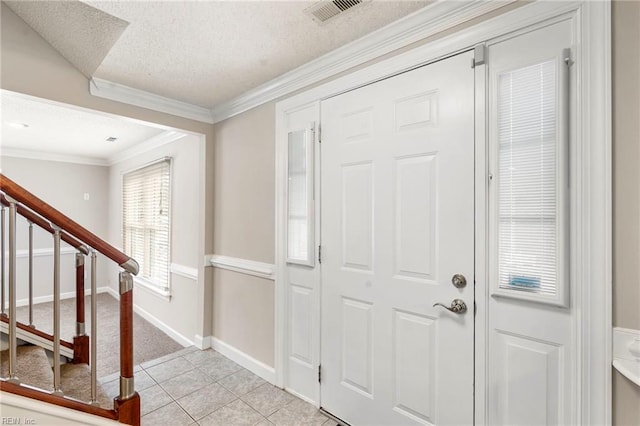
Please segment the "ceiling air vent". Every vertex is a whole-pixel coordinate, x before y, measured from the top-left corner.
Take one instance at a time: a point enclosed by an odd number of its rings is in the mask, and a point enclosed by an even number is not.
[[[311,16],[313,20],[320,24],[324,23],[346,11],[360,4],[367,2],[372,0],[334,0],[330,1],[321,1],[306,9],[305,12]]]

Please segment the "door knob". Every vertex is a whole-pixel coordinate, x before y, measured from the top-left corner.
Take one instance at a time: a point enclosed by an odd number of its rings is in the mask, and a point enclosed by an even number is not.
[[[467,307],[465,303],[465,302],[460,299],[455,299],[451,302],[451,306],[449,307],[441,303],[435,303],[432,307],[440,306],[454,313],[459,314],[465,313],[467,311]]]

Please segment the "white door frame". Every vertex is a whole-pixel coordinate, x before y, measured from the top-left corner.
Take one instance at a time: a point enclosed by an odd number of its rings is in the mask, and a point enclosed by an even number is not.
[[[579,146],[574,154],[576,169],[576,208],[571,217],[575,232],[572,243],[572,262],[575,266],[573,279],[574,284],[576,317],[575,342],[578,354],[576,367],[577,387],[575,420],[577,424],[609,424],[611,420],[611,346],[612,336],[611,263],[612,227],[611,206],[611,62],[610,52],[611,20],[609,0],[598,1],[537,2],[520,7],[461,31],[421,46],[304,92],[278,103],[276,109],[276,276],[275,284],[276,320],[276,384],[287,389],[286,366],[287,270],[285,248],[287,115],[291,112],[318,101],[470,48],[476,45],[548,20],[564,16],[573,18],[576,41],[574,60],[578,67],[576,100],[577,112],[576,135]],[[486,240],[486,187],[481,184],[486,178],[486,145],[485,100],[479,96],[476,105],[477,122],[476,127],[476,276],[478,280],[487,276]],[[476,384],[475,419],[477,424],[487,424],[486,374],[487,364],[487,307],[486,285],[480,282],[476,294],[477,311],[476,322]],[[484,89],[484,77],[478,77],[478,88]],[[301,395],[312,402],[319,402],[312,396]]]

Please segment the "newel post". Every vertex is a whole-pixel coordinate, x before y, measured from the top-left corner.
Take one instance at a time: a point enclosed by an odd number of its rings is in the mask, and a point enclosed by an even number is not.
[[[126,271],[122,271],[119,275],[120,291],[120,394],[115,400],[115,409],[118,414],[119,422],[134,425],[136,426],[140,424],[140,401],[139,396],[134,387],[133,352],[133,279],[130,273]]]

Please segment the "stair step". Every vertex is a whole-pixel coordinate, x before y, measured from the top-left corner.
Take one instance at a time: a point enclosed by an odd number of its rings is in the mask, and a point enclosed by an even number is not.
[[[86,364],[63,364],[61,367],[61,386],[65,396],[70,397],[85,402],[89,402],[91,394],[91,376],[90,367]],[[100,407],[109,409],[113,409],[113,397],[108,396],[98,381],[97,386],[97,402]]]
[[[37,346],[17,346],[17,362],[16,375],[21,382],[45,390],[49,391],[53,390],[53,372],[46,353],[43,349]],[[9,350],[0,352],[0,376],[6,379],[9,375]]]
[[[42,347],[29,345],[29,346],[17,346],[17,369],[16,374],[20,382],[46,391],[52,391],[54,374],[46,352]],[[91,395],[91,378],[90,367],[86,364],[69,364],[61,364],[60,372],[61,386],[65,396],[88,403]],[[113,396],[108,396],[98,381],[97,386],[97,402],[100,407],[113,410]],[[0,377],[5,378],[9,376],[8,366],[9,356],[9,350],[0,351]]]

